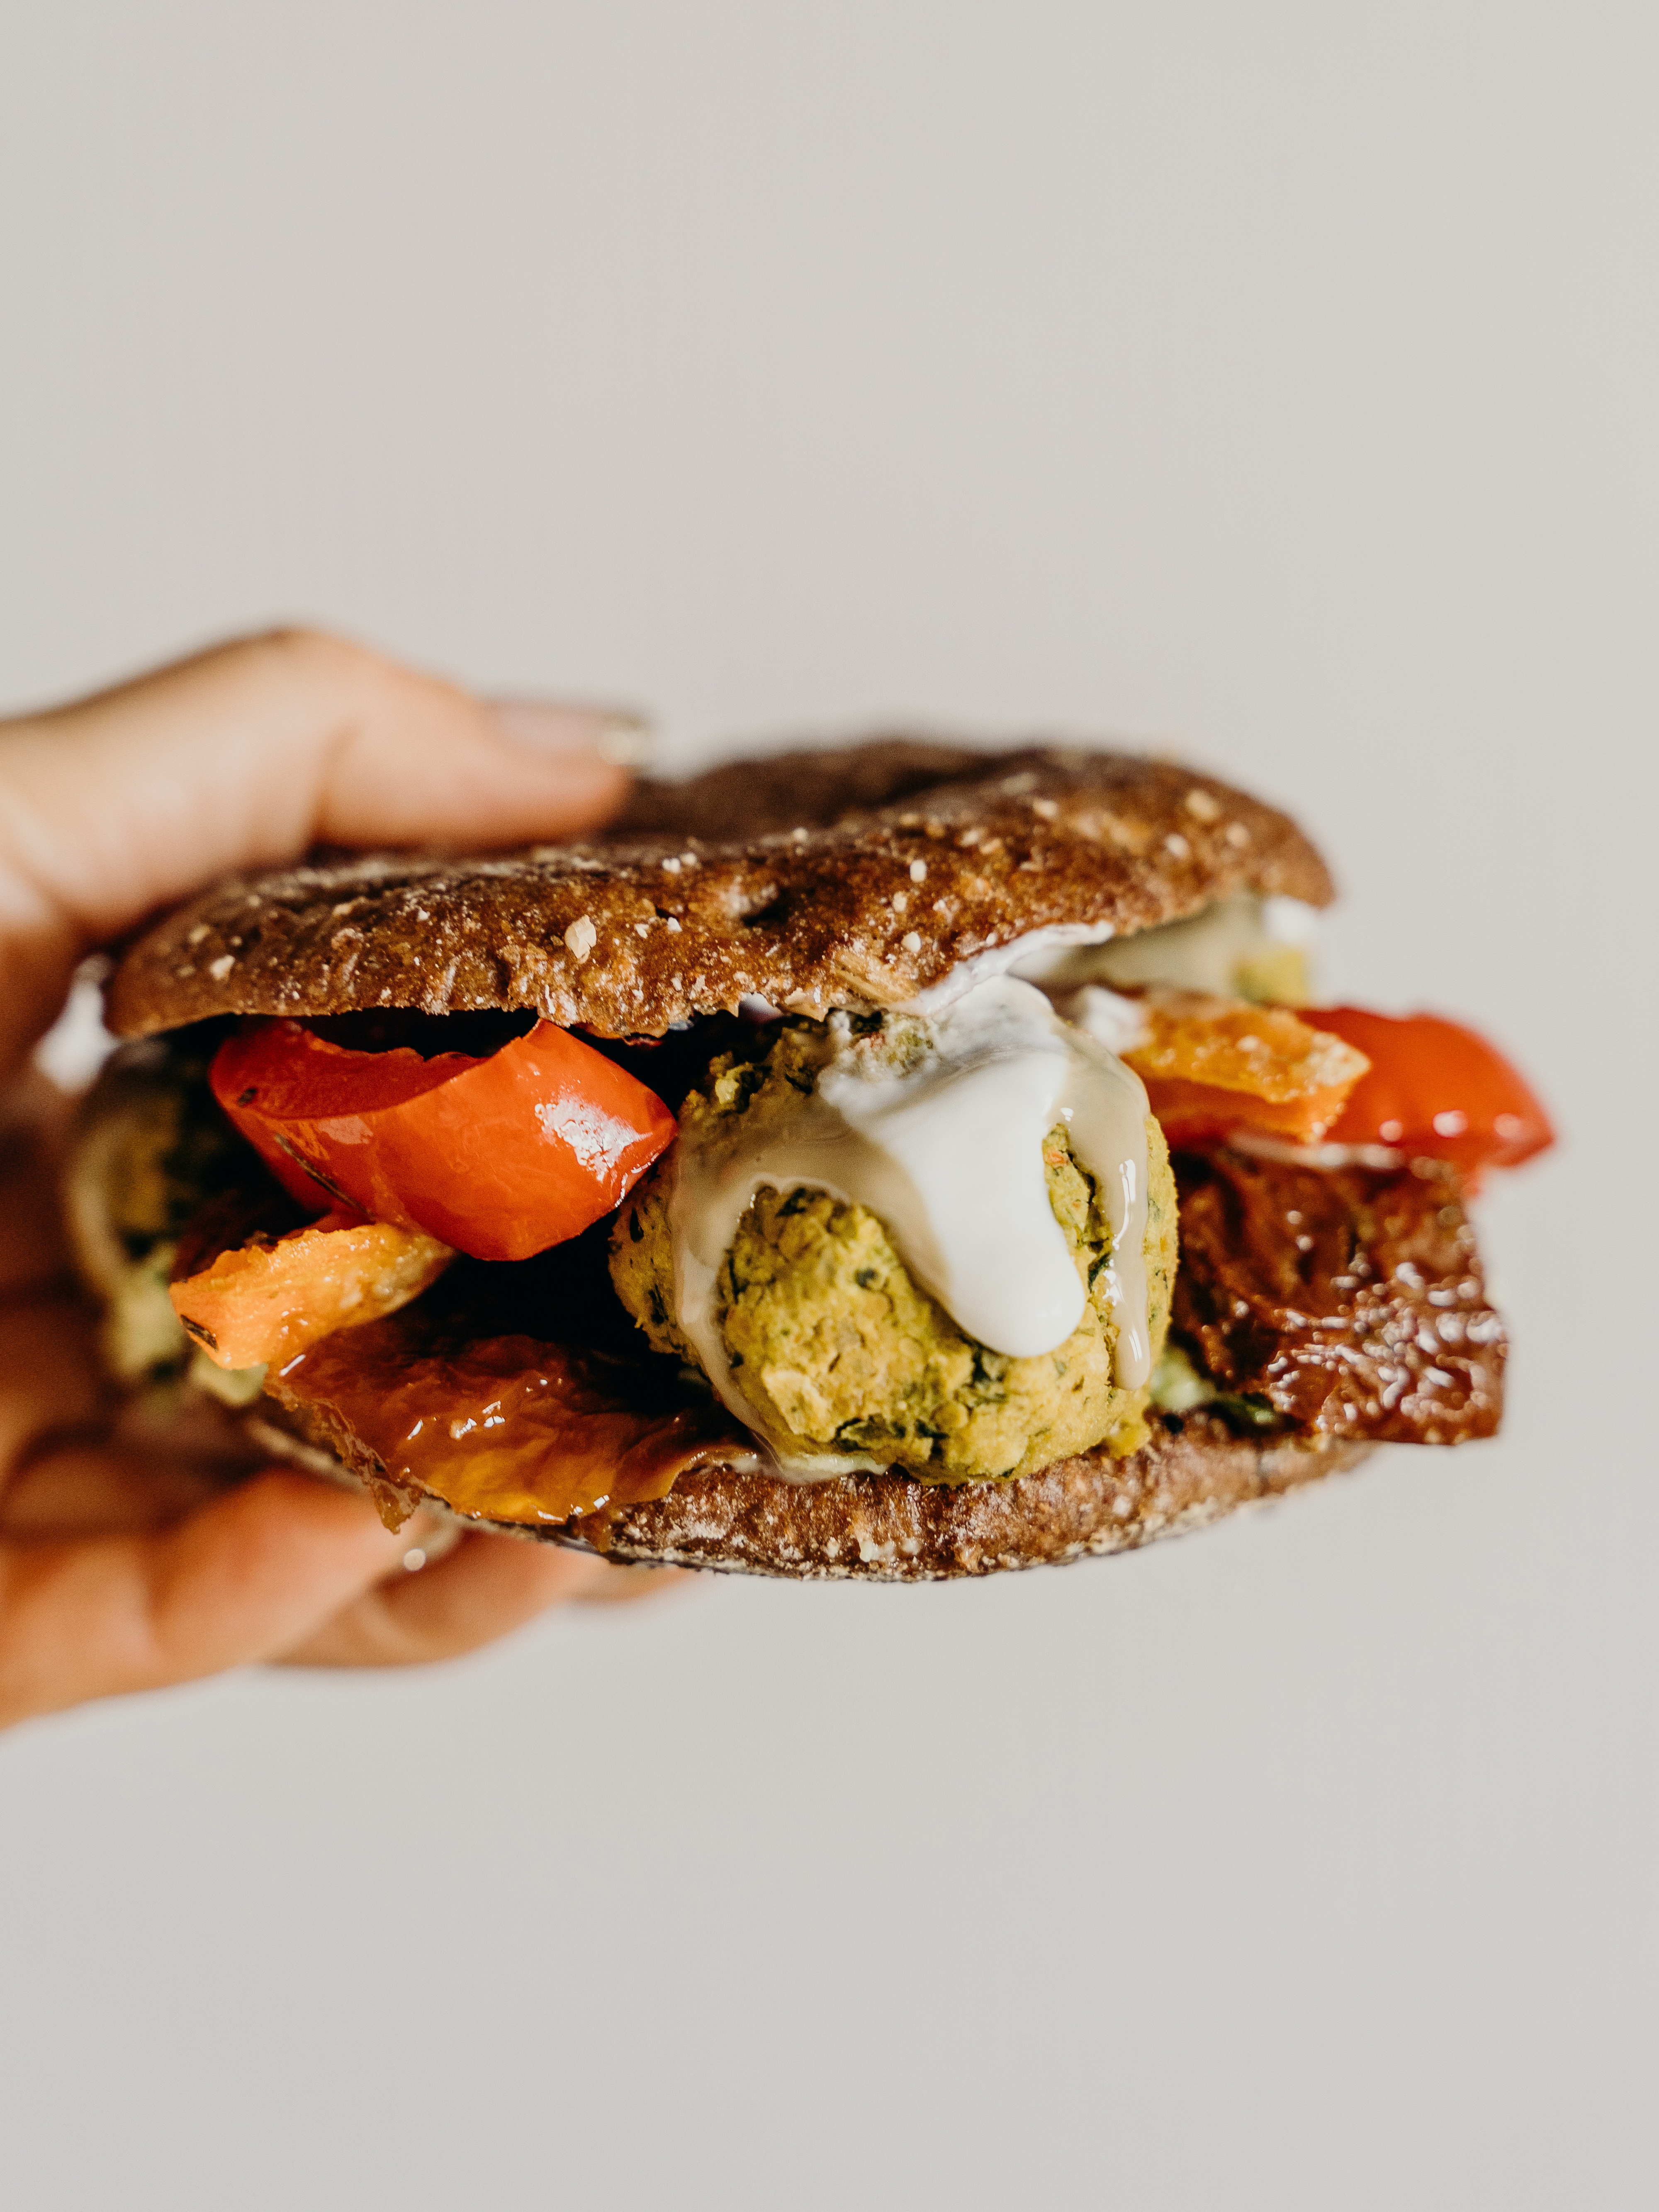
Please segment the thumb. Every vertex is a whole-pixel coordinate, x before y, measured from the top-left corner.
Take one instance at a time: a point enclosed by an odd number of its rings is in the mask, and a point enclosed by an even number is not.
[[[494,711],[465,692],[337,639],[301,630],[236,641],[63,709],[0,725],[0,1073],[11,1072],[58,1012],[75,963],[88,949],[224,872],[294,859],[318,841],[352,845],[435,843],[461,848],[556,837],[596,824],[620,805],[626,778],[600,749],[621,719],[586,708]]]

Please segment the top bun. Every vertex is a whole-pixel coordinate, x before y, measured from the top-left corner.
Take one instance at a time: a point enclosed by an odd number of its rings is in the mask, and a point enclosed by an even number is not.
[[[734,1010],[746,994],[806,1015],[902,1005],[944,981],[960,963],[1056,925],[1129,933],[1179,919],[1235,892],[1283,895],[1323,906],[1334,891],[1321,857],[1290,818],[1215,780],[1164,761],[1066,746],[995,753],[896,738],[731,763],[680,782],[642,781],[619,820],[593,839],[481,860],[407,853],[325,857],[283,872],[226,880],[149,928],[120,959],[107,987],[107,1019],[117,1034],[137,1036],[228,1013],[316,1018],[392,1006],[426,1011],[523,1010],[603,1036],[655,1035],[697,1015]]]

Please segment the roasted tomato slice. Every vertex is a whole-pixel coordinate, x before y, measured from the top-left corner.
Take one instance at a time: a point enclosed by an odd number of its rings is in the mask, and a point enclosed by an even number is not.
[[[1303,1018],[1356,1046],[1370,1062],[1328,1134],[1329,1142],[1381,1146],[1448,1160],[1472,1177],[1486,1166],[1516,1166],[1553,1143],[1553,1131],[1542,1106],[1514,1066],[1480,1036],[1461,1024],[1425,1013],[1398,1018],[1348,1006],[1303,1010]]]
[[[252,1022],[221,1047],[210,1074],[219,1103],[295,1194],[320,1207],[325,1197],[350,1205],[374,1219],[423,1231],[477,1259],[520,1260],[573,1237],[611,1210],[672,1139],[677,1124],[664,1103],[631,1075],[568,1032],[545,1022],[484,1059],[449,1053],[428,1059],[408,1048],[372,1053],[341,1048],[292,1020]]]

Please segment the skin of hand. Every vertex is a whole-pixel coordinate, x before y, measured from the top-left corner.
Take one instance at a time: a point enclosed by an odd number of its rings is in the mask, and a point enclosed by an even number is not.
[[[495,1639],[556,1602],[642,1594],[672,1578],[548,1547],[412,1521],[393,1535],[364,1496],[290,1469],[262,1468],[229,1419],[155,1429],[100,1373],[94,1313],[73,1274],[59,1213],[58,1170],[70,1104],[30,1063],[85,953],[227,871],[293,860],[312,845],[502,847],[571,835],[604,821],[622,803],[627,777],[601,750],[618,718],[581,708],[495,710],[463,691],[330,636],[289,631],[239,641],[55,711],[0,723],[0,1727],[98,1698],[179,1683],[253,1662],[339,1667],[399,1665],[446,1658]],[[409,1572],[404,1560],[425,1542],[434,1563]]]

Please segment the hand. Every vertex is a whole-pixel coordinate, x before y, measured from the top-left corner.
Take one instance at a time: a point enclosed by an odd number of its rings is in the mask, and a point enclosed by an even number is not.
[[[463,692],[323,635],[287,633],[240,642],[50,714],[0,726],[0,1726],[92,1698],[183,1681],[253,1661],[325,1665],[395,1665],[444,1657],[493,1640],[561,1599],[628,1594],[664,1580],[547,1547],[472,1533],[417,1572],[403,1563],[438,1532],[421,1517],[391,1534],[365,1497],[288,1469],[258,1468],[234,1424],[203,1410],[190,1428],[148,1426],[141,1406],[120,1403],[98,1367],[93,1316],[71,1274],[57,1203],[57,1163],[68,1118],[64,1097],[28,1066],[31,1048],[56,1018],[83,953],[226,871],[290,860],[314,842],[484,847],[555,838],[601,822],[622,800],[626,780],[598,748],[609,718],[580,709],[514,709],[506,721]]]

